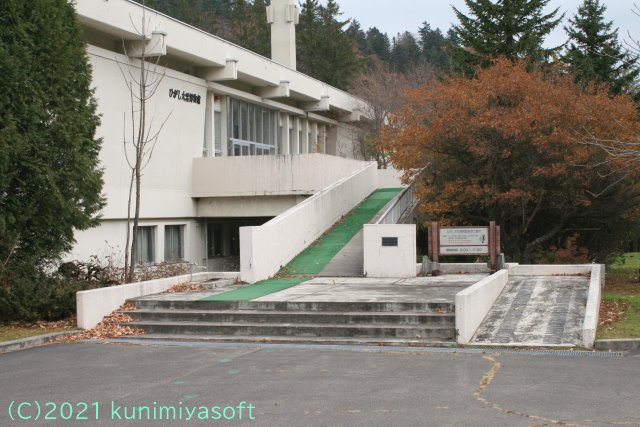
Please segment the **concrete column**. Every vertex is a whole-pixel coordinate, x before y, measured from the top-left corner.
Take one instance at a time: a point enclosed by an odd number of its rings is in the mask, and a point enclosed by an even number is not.
[[[310,153],[310,140],[309,136],[310,128],[309,121],[306,119],[300,119],[302,127],[302,153],[307,154],[305,153]]]
[[[228,110],[228,98],[225,96],[221,96],[219,101],[221,110],[221,149],[223,157],[228,156],[228,146],[229,138],[228,131],[229,133],[228,119],[229,115]]]
[[[271,4],[266,8],[267,16],[267,21],[271,26],[271,56],[272,60],[290,68],[296,69],[296,47],[295,26],[299,21],[299,11],[293,0],[271,0]]]
[[[319,151],[319,146],[318,123],[316,122],[312,122],[310,123],[311,133],[311,141],[309,141],[310,147],[310,152],[314,153]]]
[[[282,151],[281,155],[287,155],[291,154],[291,142],[289,139],[290,117],[287,113],[281,113],[280,115],[282,130]]]
[[[205,137],[203,146],[203,150],[202,157],[212,157],[215,155],[214,151],[214,136],[215,132],[214,127],[214,99],[215,95],[211,92],[207,92],[206,99],[205,133]]]
[[[292,127],[292,131],[293,137],[291,142],[290,140],[291,148],[291,154],[300,154],[300,143],[299,139],[300,119],[297,117],[291,118],[292,122],[291,129]]]
[[[325,149],[326,154],[334,155],[338,155],[338,127],[334,125],[327,128],[325,142],[326,146]]]

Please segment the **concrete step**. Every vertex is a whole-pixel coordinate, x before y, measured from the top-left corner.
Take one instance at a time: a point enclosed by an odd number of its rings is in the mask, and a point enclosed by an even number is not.
[[[189,301],[161,300],[140,298],[127,301],[135,304],[138,309],[217,310],[244,310],[275,311],[332,312],[399,312],[444,313],[451,313],[455,312],[453,302],[434,301],[426,302],[296,302],[244,301]]]
[[[310,312],[292,311],[238,310],[217,310],[142,309],[124,312],[137,321],[212,322],[237,323],[279,323],[302,324],[371,324],[375,325],[384,324],[423,325],[455,325],[455,317],[453,313],[384,312],[332,312],[322,311]]]
[[[115,341],[120,339],[127,340],[162,341],[216,343],[245,343],[268,344],[298,344],[302,345],[306,344],[317,345],[321,344],[332,345],[388,346],[419,347],[457,347],[456,343],[451,340],[419,339],[370,338],[363,337],[359,338],[331,337],[300,337],[288,336],[284,337],[274,336],[265,337],[247,336],[202,335],[157,334],[152,333],[142,335],[126,336],[110,339]]]
[[[134,321],[126,325],[131,327],[143,329],[147,333],[159,334],[198,335],[254,336],[269,337],[277,336],[316,337],[355,337],[421,339],[453,340],[455,336],[455,327],[451,325],[398,325],[394,324],[382,325],[305,324],[301,325],[289,323],[243,323],[152,321]]]

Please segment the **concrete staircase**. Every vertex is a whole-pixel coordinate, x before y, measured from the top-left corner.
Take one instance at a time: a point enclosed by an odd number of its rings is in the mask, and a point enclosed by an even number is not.
[[[339,343],[398,345],[406,344],[415,345],[453,344],[455,340],[455,321],[453,304],[445,302],[408,303],[378,302],[267,302],[251,301],[172,301],[136,299],[129,301],[137,305],[137,310],[125,311],[135,320],[127,326],[143,329],[146,334],[135,338],[153,339],[208,340],[217,341]]]

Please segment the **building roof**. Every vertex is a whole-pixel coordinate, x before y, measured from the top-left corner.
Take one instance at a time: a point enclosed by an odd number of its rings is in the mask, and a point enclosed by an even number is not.
[[[359,121],[368,109],[364,101],[350,94],[232,43],[129,0],[77,0],[76,5],[77,16],[84,29],[88,43],[106,49],[122,53],[127,42],[134,42],[140,40],[139,28],[144,19],[146,27],[145,33],[160,32],[165,34],[166,53],[161,62],[169,68],[203,79],[212,91],[272,106],[294,114],[305,115],[320,121],[333,121],[328,118],[336,118],[340,121]]]

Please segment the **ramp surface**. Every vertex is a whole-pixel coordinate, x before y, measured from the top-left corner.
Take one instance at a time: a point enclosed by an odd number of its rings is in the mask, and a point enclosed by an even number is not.
[[[282,275],[315,275],[321,272],[343,247],[348,244],[357,233],[361,230],[363,225],[369,221],[392,199],[403,189],[400,188],[378,189],[338,223],[316,242],[305,249],[277,274]]]
[[[235,289],[231,291],[203,298],[202,301],[248,301],[295,286],[310,279],[322,271],[341,249],[350,242],[357,233],[361,230],[363,225],[369,221],[400,192],[403,188],[390,188],[377,190],[315,242],[304,250],[286,266],[282,268],[276,277]]]
[[[582,331],[588,294],[589,278],[582,276],[511,276],[503,291],[477,331],[471,343],[488,344],[551,346],[556,345],[578,345],[582,343]]]

